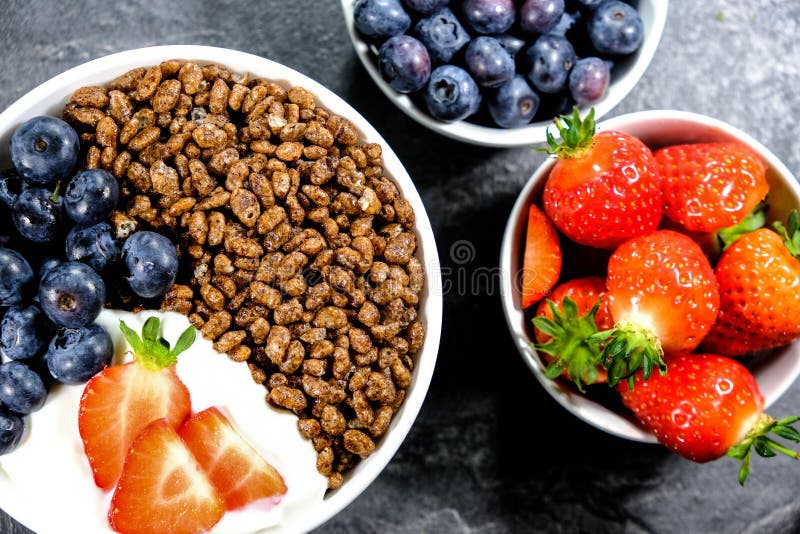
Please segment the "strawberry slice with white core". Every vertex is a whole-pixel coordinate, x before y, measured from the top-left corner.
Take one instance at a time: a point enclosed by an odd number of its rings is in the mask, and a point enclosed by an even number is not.
[[[112,528],[118,533],[155,534],[191,534],[207,531],[217,523],[225,513],[224,502],[173,427],[172,423],[166,419],[159,419],[147,425],[134,441],[125,459],[123,471],[113,495],[108,516]]]
[[[175,365],[178,354],[190,346],[195,336],[195,330],[190,327],[181,336],[172,350],[163,338],[158,337],[159,319],[152,317],[145,321],[141,339],[121,321],[120,327],[133,350],[135,361],[125,364],[106,368],[87,382],[80,403],[78,424],[86,455],[89,460],[96,486],[109,490],[117,481],[122,471],[126,455],[133,441],[150,422],[164,417],[174,429],[180,426],[190,413],[191,404],[189,391],[176,374]]]
[[[287,488],[282,477],[235,429],[218,408],[212,407],[191,416],[177,432],[207,474],[211,482],[223,498],[226,510],[236,510],[254,502],[268,499],[275,502],[286,493]]]

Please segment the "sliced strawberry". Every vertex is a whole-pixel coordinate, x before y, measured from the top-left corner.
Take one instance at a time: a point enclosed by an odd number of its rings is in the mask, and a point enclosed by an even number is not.
[[[791,425],[800,418],[793,417],[777,420],[763,413],[764,399],[753,376],[744,366],[732,359],[712,354],[680,354],[666,358],[670,370],[664,375],[654,375],[647,380],[639,380],[620,383],[617,388],[624,403],[661,443],[678,454],[696,462],[708,462],[726,454],[742,462],[738,480],[743,484],[748,475],[752,448],[761,456],[773,456],[780,452],[796,459],[800,454],[766,436],[771,432],[795,442],[800,441],[800,434]]]
[[[766,178],[766,167],[757,154],[748,147],[738,142],[718,142],[675,145],[663,148],[653,152],[662,178],[662,196],[664,215],[691,231],[712,232],[737,224],[755,208],[767,195],[769,188]]]
[[[187,446],[207,474],[213,485],[224,499],[226,510],[235,510],[262,499],[275,499],[285,494],[287,488],[281,476],[233,427],[227,418],[214,406],[191,416],[178,431]]]
[[[522,307],[526,308],[536,303],[549,293],[559,278],[562,261],[562,256],[557,233],[545,214],[536,205],[531,205],[529,210],[521,280]]]
[[[174,429],[172,423],[165,419],[159,419],[146,426],[133,442],[125,459],[124,468],[113,495],[108,516],[112,528],[118,533],[145,534],[192,534],[208,530],[221,519],[225,511],[222,499]]]
[[[136,436],[151,422],[157,419],[166,418],[173,428],[177,428],[189,415],[191,408],[190,395],[188,390],[178,377],[173,367],[156,370],[145,368],[134,361],[127,364],[109,367],[93,377],[87,384],[80,402],[79,415],[79,431],[84,445],[84,449],[92,469],[96,485],[104,489],[112,487],[121,473],[126,454]]]

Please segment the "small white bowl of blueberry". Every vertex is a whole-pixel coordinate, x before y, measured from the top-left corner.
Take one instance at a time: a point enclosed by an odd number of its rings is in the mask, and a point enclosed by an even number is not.
[[[547,130],[553,119],[577,106],[582,109],[593,107],[598,118],[610,111],[634,87],[652,59],[665,23],[669,0],[342,0],[344,15],[358,56],[375,83],[402,111],[426,127],[451,138],[478,145],[504,147],[545,143]]]

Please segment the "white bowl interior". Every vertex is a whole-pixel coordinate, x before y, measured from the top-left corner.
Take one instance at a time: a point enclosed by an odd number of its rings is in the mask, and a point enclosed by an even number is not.
[[[397,92],[384,81],[377,66],[376,56],[370,49],[370,44],[363,40],[354,26],[353,11],[355,0],[341,0],[346,24],[357,55],[370,76],[381,90],[399,109],[424,126],[442,135],[471,144],[494,147],[510,147],[544,143],[546,139],[546,128],[553,123],[549,120],[538,121],[522,127],[509,129],[497,128],[475,124],[465,120],[447,123],[433,118],[406,95]],[[600,118],[612,110],[630,91],[642,76],[652,59],[662,35],[668,11],[668,0],[640,0],[638,10],[642,18],[645,38],[640,49],[617,65],[612,76],[612,82],[605,97],[594,105],[596,119]]]
[[[769,150],[747,134],[723,122],[694,113],[664,110],[654,110],[623,115],[600,123],[597,130],[620,130],[638,137],[652,148],[681,143],[721,141],[740,141],[753,148],[763,159],[768,167],[767,178],[770,186],[768,217],[772,220],[785,220],[791,209],[800,209],[800,186],[790,171]],[[544,367],[531,343],[519,293],[511,283],[506,283],[502,297],[503,307],[509,329],[524,360],[542,386],[565,408],[584,421],[611,434],[631,440],[655,443],[655,438],[638,424],[630,413],[613,410],[578,392],[575,388],[561,380],[550,380],[544,374]],[[522,248],[526,226],[527,207],[540,199],[544,184],[555,161],[550,158],[535,172],[521,192],[511,212],[503,239],[500,262],[501,272],[510,279],[521,268]],[[769,357],[754,364],[751,368],[768,407],[786,391],[800,373],[800,342],[796,342],[771,353]]]
[[[437,357],[442,323],[442,293],[438,254],[432,229],[423,203],[410,177],[394,152],[373,126],[347,103],[322,85],[292,69],[261,57],[233,50],[212,47],[188,46],[160,46],[126,51],[97,59],[71,69],[51,79],[29,92],[0,114],[0,162],[9,163],[8,144],[15,127],[31,117],[44,114],[59,116],[64,105],[75,90],[86,85],[106,85],[116,77],[135,67],[156,65],[167,59],[179,58],[196,61],[201,64],[214,63],[239,73],[249,72],[256,76],[270,79],[286,86],[302,86],[316,95],[318,103],[330,111],[347,118],[357,127],[364,141],[378,143],[383,147],[383,167],[415,210],[418,245],[417,255],[427,271],[426,286],[421,294],[419,315],[425,329],[426,337],[403,405],[392,420],[390,428],[379,442],[376,451],[347,474],[344,484],[338,489],[327,494],[323,502],[305,515],[301,523],[292,525],[288,532],[306,531],[317,527],[350,504],[378,475],[396,452],[413,424],[427,393]],[[4,503],[0,505],[9,514],[29,526],[34,525],[37,509],[34,503]]]

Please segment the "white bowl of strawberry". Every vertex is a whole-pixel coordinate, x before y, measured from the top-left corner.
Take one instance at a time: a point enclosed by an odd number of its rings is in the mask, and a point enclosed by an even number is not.
[[[692,461],[705,462],[727,455],[743,462],[738,479],[744,484],[753,451],[764,457],[782,453],[797,458],[792,446],[800,437],[791,425],[797,418],[774,419],[763,412],[791,386],[800,371],[800,268],[796,210],[800,209],[800,186],[789,170],[765,147],[744,132],[713,118],[682,111],[653,110],[619,116],[594,126],[592,117],[563,116],[549,145],[552,155],[533,175],[515,202],[503,240],[500,269],[511,280],[503,294],[504,313],[521,355],[540,383],[562,406],[591,425],[624,439],[661,444]]]

